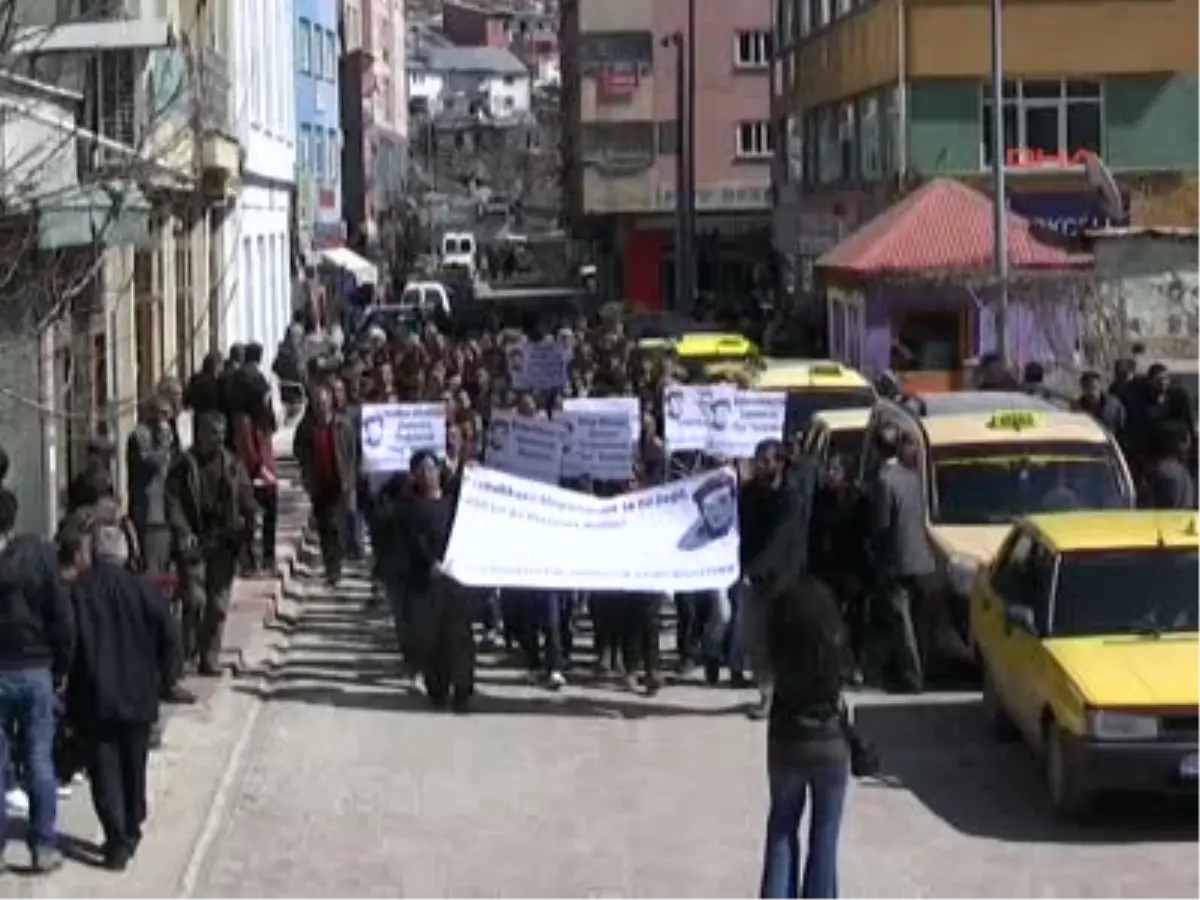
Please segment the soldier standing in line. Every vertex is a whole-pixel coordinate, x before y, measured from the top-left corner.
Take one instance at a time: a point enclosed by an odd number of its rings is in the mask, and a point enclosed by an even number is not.
[[[168,475],[166,497],[167,518],[175,541],[184,607],[182,629],[184,665],[196,660],[199,674],[210,677],[220,675],[219,661],[224,627],[240,548],[245,539],[245,522],[257,513],[249,478],[235,456],[224,449],[225,423],[219,415],[205,414],[197,419],[193,447],[179,456]]]

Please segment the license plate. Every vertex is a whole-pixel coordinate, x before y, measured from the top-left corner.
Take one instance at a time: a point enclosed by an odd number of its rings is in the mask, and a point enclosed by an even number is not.
[[[1200,771],[1198,764],[1197,754],[1190,754],[1181,761],[1179,769],[1181,778],[1192,780],[1196,780]]]

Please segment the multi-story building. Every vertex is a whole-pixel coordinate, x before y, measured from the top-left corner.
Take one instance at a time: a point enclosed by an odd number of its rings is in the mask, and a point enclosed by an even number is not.
[[[853,316],[866,329],[844,327],[842,305],[812,275],[812,263],[869,219],[934,177],[949,177],[991,193],[996,158],[1005,166],[1008,207],[1036,229],[1067,234],[1131,221],[1134,226],[1197,225],[1197,4],[1192,0],[1113,0],[1064,4],[1051,0],[1003,4],[1002,151],[995,150],[991,88],[991,4],[985,0],[946,3],[933,0],[785,0],[778,8],[779,61],[775,80],[780,89],[773,108],[779,132],[790,134],[781,164],[775,240],[780,253],[794,261],[798,299],[827,314],[832,353],[841,333],[876,349],[870,365],[887,367],[890,347],[902,346],[917,360],[939,360],[937,370],[953,370],[975,355],[995,349],[1000,312],[992,289],[968,290],[927,284],[920,292],[894,286],[848,292],[867,304]],[[1074,295],[1089,303],[1077,281],[1013,277],[1005,310],[1007,350],[1013,360],[1071,356],[1085,344],[1087,335],[1048,324]],[[990,259],[990,217],[973,194],[948,185],[941,195],[965,200],[956,207],[972,221],[953,221],[933,203],[897,205],[897,231],[921,235],[921,259],[950,258],[970,241],[977,258]],[[847,259],[835,251],[822,268],[848,272]],[[1068,334],[1054,349],[1046,334],[1053,329]],[[1028,233],[1027,223],[1014,219],[1013,234]],[[1014,237],[1007,252],[1018,256]]]
[[[343,137],[342,176],[343,211],[350,245],[361,252],[371,253],[377,250],[380,220],[403,187],[407,162],[408,124],[405,9],[403,0],[344,0],[342,12],[343,53],[340,74]]]
[[[116,3],[99,13],[91,3],[19,2],[12,7],[15,27],[0,39],[7,64],[0,80],[0,194],[4,195],[0,227],[12,256],[6,286],[6,314],[0,326],[0,441],[12,463],[7,483],[19,495],[22,530],[43,531],[54,528],[61,491],[81,462],[88,439],[104,433],[121,448],[137,421],[137,408],[167,374],[185,380],[209,350],[219,345],[223,306],[215,289],[224,266],[212,249],[232,206],[238,175],[238,148],[230,115],[226,2]],[[118,492],[125,489],[124,455],[116,454]]]
[[[308,244],[335,245],[343,242],[341,164],[342,140],[338,73],[340,53],[338,0],[297,0],[295,7],[296,114],[298,127],[296,150],[297,189],[297,226]]]
[[[518,58],[507,50],[489,47],[429,48],[409,56],[407,69],[409,106],[433,116],[457,112],[480,121],[502,122],[529,116],[531,108],[531,75]]]
[[[686,28],[687,0],[563,0],[560,33],[563,63],[563,162],[566,199],[573,237],[592,246],[593,259],[612,262],[597,273],[607,290],[620,290],[629,302],[654,309],[669,305],[672,293],[676,179],[677,51],[663,39]],[[772,0],[696,0],[697,34],[693,36],[696,62],[696,205],[699,248],[698,294],[716,300],[746,295],[764,276],[768,261],[770,164],[772,157],[768,80]]]
[[[460,46],[490,47],[509,50],[527,66],[535,86],[557,85],[561,78],[557,33],[559,25],[558,18],[548,13],[495,7],[487,8],[466,2],[443,2],[442,7],[442,33],[454,44]]]
[[[263,343],[269,360],[290,319],[292,288],[291,202],[296,166],[295,16],[290,0],[250,0],[231,5],[238,42],[237,78],[239,103],[237,121],[244,159],[235,230],[224,236],[225,258],[230,261],[227,277],[230,311],[226,340]]]

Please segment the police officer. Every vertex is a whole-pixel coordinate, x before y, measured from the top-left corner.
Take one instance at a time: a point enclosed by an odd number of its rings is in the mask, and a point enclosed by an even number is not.
[[[167,516],[177,551],[184,606],[182,628],[184,664],[196,660],[201,676],[218,676],[223,633],[240,548],[245,539],[245,522],[257,513],[250,481],[237,458],[224,449],[225,423],[221,416],[209,413],[197,418],[193,446],[177,458],[168,475],[166,497]]]

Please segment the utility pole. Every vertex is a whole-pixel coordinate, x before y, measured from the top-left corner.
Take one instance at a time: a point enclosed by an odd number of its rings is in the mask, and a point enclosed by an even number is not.
[[[696,156],[695,152],[696,130],[696,0],[687,0],[687,27],[684,42],[686,62],[684,133],[684,143],[680,150],[680,158],[685,173],[684,196],[685,221],[684,226],[684,256],[682,268],[685,286],[685,303],[681,311],[687,313],[695,312],[697,302],[697,226],[696,203]]]
[[[689,239],[687,227],[688,206],[687,201],[688,183],[684,150],[687,139],[686,107],[687,95],[685,40],[682,31],[677,30],[661,40],[662,47],[674,47],[676,56],[675,89],[676,112],[675,133],[676,160],[675,185],[674,284],[674,307],[677,312],[685,312],[688,307],[688,291],[685,261],[689,252]]]
[[[1009,276],[1009,266],[1007,242],[1006,137],[1004,128],[1003,87],[1004,63],[1003,0],[990,0],[991,36],[991,93],[993,189],[993,262],[997,291],[995,325],[996,352],[1002,366],[1008,365]]]

